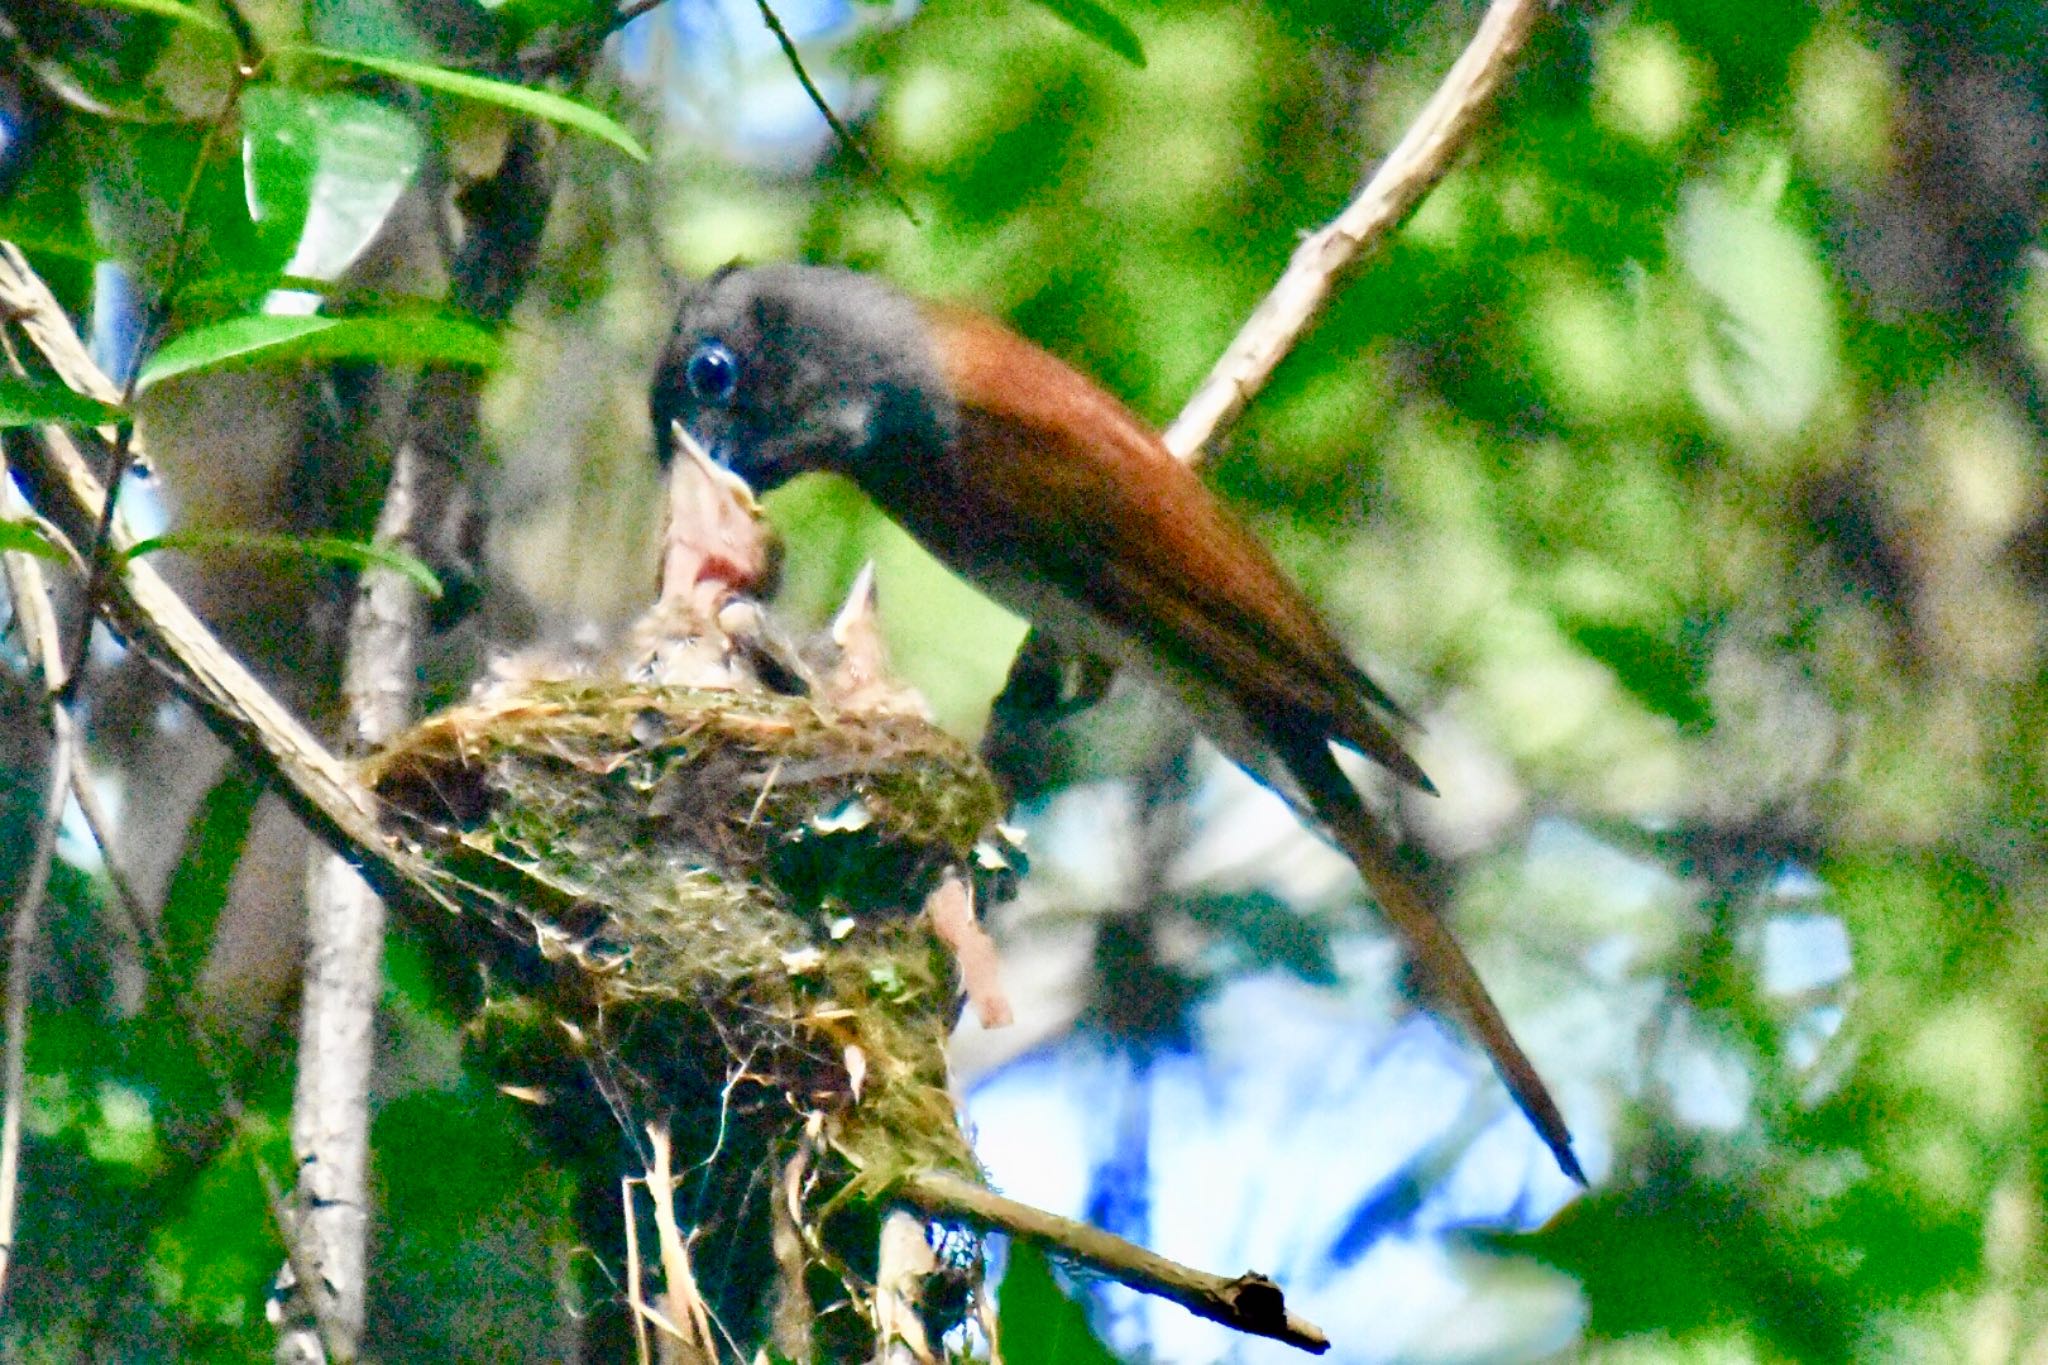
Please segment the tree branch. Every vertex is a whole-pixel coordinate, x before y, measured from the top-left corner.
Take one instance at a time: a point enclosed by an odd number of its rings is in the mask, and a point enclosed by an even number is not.
[[[931,1215],[961,1219],[978,1227],[998,1229],[1071,1257],[1132,1288],[1179,1304],[1197,1315],[1245,1334],[1275,1339],[1317,1355],[1328,1350],[1330,1343],[1320,1328],[1288,1311],[1282,1289],[1265,1276],[1249,1273],[1233,1279],[1187,1267],[1098,1228],[1027,1205],[950,1174],[929,1171],[910,1174],[893,1188],[898,1197]]]
[[[379,803],[337,759],[239,663],[146,561],[125,558],[136,540],[118,515],[109,530],[109,546],[121,567],[109,574],[100,607],[112,626],[164,673],[222,739],[278,780],[280,792],[317,835],[348,857],[384,892],[406,887],[449,909],[455,908],[422,862],[378,828]],[[60,430],[45,428],[37,438],[18,441],[14,468],[36,508],[77,545],[90,544],[107,494],[76,442]],[[0,242],[0,300],[36,293],[25,285],[34,276],[14,246]],[[59,311],[50,323],[70,326]]]
[[[331,1361],[354,1358],[366,1317],[369,1144],[368,1098],[382,970],[385,906],[345,857],[316,845],[308,862],[308,936],[291,1135],[299,1170],[295,1222],[305,1259],[316,1269],[316,1276],[295,1286],[314,1323],[328,1323],[345,1353],[325,1352]],[[366,567],[352,612],[343,682],[349,749],[359,757],[397,735],[414,718],[414,655],[423,614],[418,589],[393,569]],[[375,535],[377,544],[405,548],[413,536],[417,455],[408,444],[397,453]],[[274,1357],[281,1362],[318,1361],[322,1343],[306,1323],[292,1323],[281,1333]]]
[[[1545,0],[1494,0],[1474,37],[1397,144],[1344,212],[1297,247],[1287,268],[1162,437],[1169,450],[1182,460],[1194,461],[1216,432],[1239,416],[1323,306],[1341,275],[1389,236],[1428,191],[1440,181],[1490,105],[1545,7]]]
[[[76,750],[74,717],[60,699],[64,670],[61,648],[55,645],[55,623],[36,562],[18,551],[2,555],[15,618],[42,679],[53,731],[44,803],[28,873],[16,896],[7,932],[4,1062],[0,1062],[0,1086],[4,1086],[4,1101],[0,1101],[0,1301],[4,1295],[16,1235],[30,995],[39,939],[40,913],[52,867],[58,827],[68,799]],[[0,481],[6,478],[5,462],[0,460]]]

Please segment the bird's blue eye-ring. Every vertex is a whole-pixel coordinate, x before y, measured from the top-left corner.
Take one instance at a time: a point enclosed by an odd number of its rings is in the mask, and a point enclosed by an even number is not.
[[[691,390],[701,402],[723,404],[731,399],[738,386],[740,367],[738,359],[728,347],[719,341],[707,340],[699,344],[686,364],[685,375]]]

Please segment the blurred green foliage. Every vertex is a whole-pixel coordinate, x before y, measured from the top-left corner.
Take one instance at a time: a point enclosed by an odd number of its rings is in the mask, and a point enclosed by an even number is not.
[[[2039,1359],[2047,1349],[2048,939],[2048,501],[2044,499],[2048,293],[2038,235],[2048,176],[2048,20],[2032,2],[1642,0],[1558,9],[1545,24],[1489,129],[1385,251],[1365,263],[1210,463],[1213,483],[1256,523],[1378,673],[1428,721],[1419,754],[1448,794],[1417,826],[1451,851],[1454,909],[1574,1111],[1597,1115],[1612,1155],[1599,1189],[1546,1232],[1493,1249],[1568,1269],[1588,1304],[1586,1359]],[[562,139],[554,221],[489,394],[500,573],[549,616],[615,618],[639,605],[650,510],[642,388],[674,279],[739,257],[840,259],[1002,314],[1164,423],[1309,231],[1333,215],[1458,52],[1478,9],[1448,2],[988,6],[933,0],[904,26],[872,30],[848,56],[874,101],[860,128],[914,221],[842,150],[815,173],[749,172],[668,131],[654,94],[600,73],[583,93],[653,149],[649,168],[592,139]],[[119,999],[109,895],[87,868],[60,868],[31,1047],[23,1218],[3,1340],[11,1358],[251,1359],[269,1349],[261,1305],[280,1253],[249,1162],[288,1172],[278,1060],[227,1058],[251,1118],[227,1125],[187,1024],[157,991]],[[502,138],[506,107],[311,61],[265,73],[217,140],[206,122],[231,87],[216,28],[44,5],[82,90],[123,115],[56,122],[0,208],[0,228],[81,308],[98,259],[126,261],[153,291],[178,276],[172,333],[246,316],[284,278],[300,239],[263,215],[305,216],[346,132],[352,195],[408,189],[421,146],[453,163]],[[563,1197],[513,1136],[503,1103],[467,1090],[431,1003],[399,988],[378,1135],[385,1253],[374,1297],[390,1358],[542,1358]],[[864,558],[877,558],[896,658],[953,726],[977,727],[1022,627],[953,581],[841,487],[796,485],[770,502],[791,543],[786,602],[821,620]],[[260,35],[469,70],[501,40],[574,27],[581,6],[321,4],[250,6]],[[1815,873],[1855,949],[1841,1032],[1795,1057],[1795,1006],[1761,988],[1754,947],[1784,865]],[[1685,1017],[1748,1084],[1736,1122],[1698,1124],[1617,1025],[1619,985],[1654,984],[1660,1018]],[[197,822],[163,925],[181,974],[195,967],[243,833],[227,786]],[[1190,897],[1177,912],[1244,960],[1327,974],[1327,946],[1266,899]],[[1597,859],[1545,864],[1529,843],[1542,814],[1571,818],[1669,875],[1646,908],[1620,909]],[[1064,780],[1124,770],[1151,733],[1118,707],[1080,725]],[[402,273],[352,306],[402,318],[428,286]],[[36,804],[34,764],[9,758],[10,828]]]

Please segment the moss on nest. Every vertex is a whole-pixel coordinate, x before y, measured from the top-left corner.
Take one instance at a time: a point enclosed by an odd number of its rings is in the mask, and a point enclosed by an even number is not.
[[[439,964],[467,1011],[470,1052],[501,1085],[542,1105],[542,1123],[563,1148],[616,1153],[617,1132],[655,1119],[669,1122],[685,1160],[721,1163],[732,1207],[807,1125],[823,1121],[846,1161],[818,1203],[876,1191],[907,1168],[976,1169],[948,1093],[943,1045],[957,1011],[956,966],[919,909],[949,870],[974,868],[1004,809],[1000,793],[971,751],[925,722],[897,714],[835,714],[804,698],[584,680],[534,685],[518,694],[455,708],[421,724],[367,764],[365,776],[398,813],[403,833],[440,869],[466,913],[421,912]],[[713,1191],[700,1204],[714,1222],[721,1202]],[[759,1301],[725,1305],[759,1317]]]

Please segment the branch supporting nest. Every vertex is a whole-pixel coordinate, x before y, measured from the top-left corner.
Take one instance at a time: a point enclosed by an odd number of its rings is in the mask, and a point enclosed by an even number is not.
[[[904,1177],[893,1190],[897,1197],[931,1215],[962,1220],[979,1228],[1000,1230],[1064,1254],[1136,1290],[1180,1304],[1191,1312],[1242,1333],[1275,1339],[1316,1355],[1327,1351],[1331,1343],[1319,1327],[1288,1310],[1282,1289],[1266,1276],[1250,1273],[1231,1278],[1187,1267],[1105,1231],[1005,1197],[960,1177],[938,1172],[920,1172]]]
[[[108,546],[122,566],[106,576],[104,597],[97,605],[112,626],[156,665],[224,741],[276,779],[278,789],[317,834],[358,865],[382,892],[405,887],[440,904],[446,897],[426,868],[377,827],[378,802],[334,755],[230,653],[147,561],[125,558],[136,540],[117,515],[109,531]],[[61,530],[74,547],[90,546],[108,493],[76,442],[59,428],[44,428],[38,439],[19,442],[13,467],[37,511]],[[17,249],[0,242],[0,300],[50,298]],[[69,329],[69,321],[58,311],[36,317],[51,326]]]

